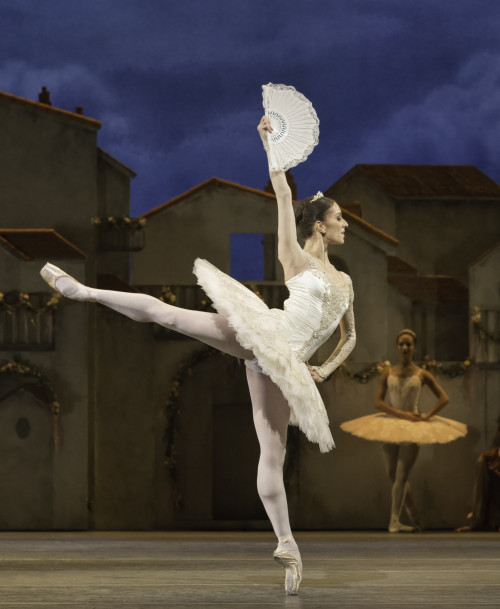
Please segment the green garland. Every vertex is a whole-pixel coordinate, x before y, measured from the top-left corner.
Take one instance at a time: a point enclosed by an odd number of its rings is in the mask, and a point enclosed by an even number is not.
[[[176,297],[172,290],[171,286],[161,286],[161,294],[159,298],[162,302],[176,306]],[[206,297],[200,302],[200,306],[195,310],[203,311],[207,311],[212,308],[212,304],[210,300]],[[264,299],[255,284],[250,284],[246,287],[251,291],[259,298],[262,300]]]
[[[49,295],[47,300],[43,305],[36,307],[31,301],[30,293],[14,291],[5,294],[0,292],[0,311],[4,311],[11,315],[15,311],[19,309],[24,309],[33,314],[38,314],[57,309],[60,303],[61,295],[55,292],[53,294]]]
[[[54,389],[48,378],[37,366],[16,356],[13,360],[6,360],[0,363],[0,382],[2,377],[17,376],[35,380],[35,383],[27,383],[22,386],[32,392],[35,396],[46,404],[53,417],[54,421],[53,438],[56,449],[58,449],[60,436],[59,429],[59,422],[60,404]]]
[[[146,218],[131,218],[126,216],[122,217],[116,217],[110,216],[108,217],[92,217],[91,222],[93,225],[102,228],[113,228],[117,229],[122,228],[126,228],[134,231],[143,229],[146,224]]]
[[[161,294],[159,298],[161,301],[174,306],[176,305],[176,297],[172,290],[170,286],[161,286]],[[207,311],[211,309],[211,302],[205,297],[201,302],[199,307],[195,310],[203,311]]]
[[[194,353],[186,360],[182,363],[177,372],[172,379],[170,389],[165,401],[166,427],[164,436],[165,444],[165,451],[164,464],[168,469],[173,485],[173,495],[174,505],[178,508],[182,508],[182,496],[178,480],[176,440],[179,416],[180,412],[178,403],[181,389],[183,384],[187,378],[192,376],[192,369],[197,365],[216,355],[224,355],[219,351],[209,346],[205,346]]]
[[[420,363],[420,367],[432,373],[452,378],[466,374],[472,365],[471,360],[466,360],[462,362],[454,362],[447,365],[435,360],[431,360],[427,357]],[[353,381],[364,384],[380,374],[386,369],[390,368],[392,364],[388,360],[377,362],[358,372],[354,373],[347,368],[344,364],[341,364],[337,370],[343,375]]]
[[[222,356],[226,355],[211,347],[204,346],[183,362],[172,379],[165,403],[166,421],[166,427],[164,436],[165,444],[165,451],[164,464],[168,469],[173,485],[173,500],[176,507],[182,509],[182,496],[178,480],[176,440],[178,423],[180,413],[179,398],[184,382],[192,376],[193,368],[200,363],[216,355]],[[470,360],[445,365],[438,361],[425,358],[421,366],[424,370],[451,378],[464,375],[471,369],[472,365]],[[342,363],[337,370],[340,374],[355,382],[365,384],[392,366],[389,360],[377,362],[358,372],[352,372]],[[291,428],[288,435],[287,456],[284,467],[284,475],[285,485],[288,486],[296,466],[298,456],[299,434],[295,428]],[[175,302],[175,296],[171,293],[170,288],[164,288],[163,298],[168,302]]]
[[[482,322],[481,311],[479,307],[476,306],[471,309],[471,320],[474,332],[480,341],[489,341],[493,342],[498,343],[500,342],[500,334],[494,334],[485,328]]]
[[[440,361],[425,359],[421,366],[425,370],[429,371],[433,374],[441,375],[451,379],[467,374],[473,365],[471,361],[468,359],[462,362],[454,362],[444,366]]]
[[[380,361],[369,366],[361,371],[355,373],[351,371],[342,363],[337,369],[329,378],[334,375],[337,371],[350,380],[364,384],[370,381],[374,377],[382,373],[383,370],[390,367],[391,365],[389,361]]]

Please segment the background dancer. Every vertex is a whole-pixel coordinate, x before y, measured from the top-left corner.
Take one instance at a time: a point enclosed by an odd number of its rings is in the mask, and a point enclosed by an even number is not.
[[[497,430],[492,443],[492,448],[482,451],[477,460],[475,467],[472,497],[472,511],[467,514],[468,524],[457,528],[456,531],[463,532],[481,530],[492,530],[500,532],[500,416],[497,421]]]
[[[399,363],[382,373],[375,401],[375,407],[380,413],[358,418],[341,424],[343,430],[365,439],[384,442],[383,448],[388,474],[392,484],[391,501],[391,512],[388,530],[392,533],[416,531],[420,528],[416,517],[408,479],[412,468],[415,463],[421,444],[446,443],[466,435],[467,429],[464,424],[435,415],[450,401],[447,394],[431,374],[415,364],[413,360],[416,344],[416,335],[413,330],[405,329],[398,334],[396,343],[399,356]],[[431,410],[426,413],[420,413],[419,408],[420,393],[423,386],[427,386],[437,398],[437,402]],[[405,525],[399,521],[404,508],[411,525]]]

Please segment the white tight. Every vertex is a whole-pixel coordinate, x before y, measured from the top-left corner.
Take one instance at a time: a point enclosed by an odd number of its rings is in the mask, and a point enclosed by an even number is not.
[[[290,414],[290,409],[280,390],[269,377],[253,369],[247,369],[247,376],[252,404],[255,427],[260,447],[260,457],[258,469],[257,484],[258,491],[274,530],[278,538],[290,535],[291,531],[289,522],[287,502],[283,480],[283,466],[286,449],[287,428]],[[66,295],[75,297],[75,288],[79,291],[78,295],[83,296],[81,290],[86,290],[84,298],[94,300],[136,321],[156,323],[194,338],[223,352],[246,360],[255,358],[253,353],[240,346],[236,339],[234,331],[223,316],[213,313],[188,310],[167,304],[149,295],[95,289],[82,286],[77,287],[66,278],[62,278],[57,281],[57,286],[64,294],[66,285],[71,292]]]
[[[241,347],[236,339],[234,330],[230,326],[224,317],[215,313],[203,312],[185,309],[167,304],[154,297],[144,294],[130,293],[96,289],[91,289],[96,301],[136,321],[157,323],[163,326],[194,338],[225,353],[244,359],[250,359],[254,357],[252,352]],[[63,280],[59,280],[57,284],[58,288]]]
[[[252,404],[254,423],[260,447],[260,456],[258,468],[257,483],[258,491],[274,530],[278,538],[282,538],[291,534],[286,496],[283,479],[283,466],[285,458],[288,422],[290,417],[290,408],[279,389],[268,376],[254,370],[247,368],[247,377]]]
[[[398,523],[403,507],[412,515],[414,512],[414,506],[410,494],[410,486],[408,480],[409,475],[418,455],[419,446],[413,443],[393,444],[383,444],[383,452],[385,457],[388,475],[392,483],[391,512],[391,522]]]

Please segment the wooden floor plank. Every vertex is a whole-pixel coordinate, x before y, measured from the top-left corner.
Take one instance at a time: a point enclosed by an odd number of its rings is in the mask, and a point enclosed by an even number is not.
[[[304,577],[299,597],[286,597],[283,590],[283,572],[272,559],[274,540],[270,533],[165,533],[93,533],[0,533],[0,609],[96,608],[151,609],[163,608],[196,609],[214,607],[244,609],[287,607],[367,609],[386,607],[390,609],[457,608],[480,607],[484,609],[500,607],[500,533],[429,533],[409,535],[393,535],[383,532],[310,532],[297,534],[304,562]]]

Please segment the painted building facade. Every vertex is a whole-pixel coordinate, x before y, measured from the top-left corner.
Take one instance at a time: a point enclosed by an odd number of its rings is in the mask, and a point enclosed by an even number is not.
[[[0,229],[0,292],[8,297],[0,315],[0,359],[6,364],[20,358],[36,367],[55,390],[60,407],[56,422],[49,398],[34,389],[36,381],[16,371],[0,376],[0,435],[3,506],[0,510],[0,529],[65,529],[258,528],[268,526],[254,486],[258,448],[253,428],[244,366],[229,357],[205,354],[198,343],[149,324],[139,324],[101,306],[61,300],[56,308],[41,311],[52,295],[39,276],[39,269],[48,259],[91,286],[148,293],[194,309],[209,310],[209,303],[195,284],[192,268],[194,258],[205,257],[224,271],[235,273],[238,245],[250,238],[258,265],[249,270],[245,282],[272,306],[280,307],[287,294],[276,255],[276,211],[274,195],[214,177],[136,219],[129,219],[130,181],[136,174],[97,146],[99,123],[80,114],[0,93],[0,143],[2,214]],[[342,204],[349,227],[345,246],[331,249],[332,260],[353,278],[358,342],[345,367],[359,373],[378,360],[395,359],[394,336],[404,326],[414,326],[421,338],[419,356],[461,361],[469,355],[469,303],[499,309],[494,293],[486,306],[480,298],[493,278],[496,254],[489,255],[471,269],[471,281],[461,266],[475,259],[494,243],[493,229],[479,238],[476,224],[466,224],[467,205],[490,227],[497,219],[499,185],[469,169],[464,172],[467,185],[473,174],[486,190],[458,200],[435,194],[402,199],[387,187],[391,166],[383,166],[384,183],[356,167],[327,191]],[[292,430],[287,475],[292,520],[296,528],[385,528],[389,506],[389,491],[379,447],[341,433],[340,422],[372,411],[377,379],[358,384],[340,372],[321,388],[338,448],[326,456]],[[475,455],[487,446],[498,398],[498,372],[484,364],[465,377],[441,379],[452,400],[446,414],[470,425],[470,436],[452,445],[424,449],[412,475],[431,529],[458,525],[468,509]],[[431,209],[435,225],[453,227],[453,233],[434,233],[421,213]],[[334,336],[317,354],[318,362],[328,357],[338,336]],[[173,454],[166,455],[165,439],[174,419]],[[16,305],[25,293],[37,312],[33,322],[26,304]],[[181,379],[172,394],[172,378]]]

